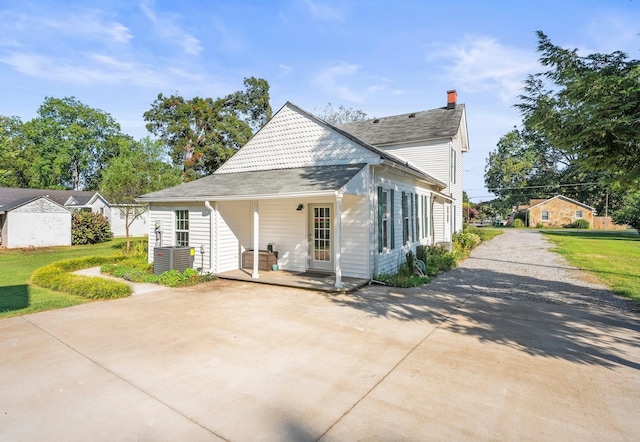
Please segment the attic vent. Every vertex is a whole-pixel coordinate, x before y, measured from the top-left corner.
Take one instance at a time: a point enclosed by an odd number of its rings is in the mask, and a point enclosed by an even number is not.
[[[415,118],[415,113],[410,113],[412,114],[409,114],[408,118]]]
[[[379,122],[379,119],[374,119],[373,122],[375,124]]]

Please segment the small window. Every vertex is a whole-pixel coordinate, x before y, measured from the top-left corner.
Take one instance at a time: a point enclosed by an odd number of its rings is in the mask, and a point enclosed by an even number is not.
[[[189,210],[175,210],[176,226],[176,246],[189,246]]]
[[[451,151],[451,183],[454,184],[456,183],[457,167],[457,157],[456,152],[453,148]]]
[[[389,248],[389,213],[388,194],[388,190],[382,190],[381,205],[382,203],[382,248]]]
[[[403,231],[403,244],[405,244],[409,241],[410,237],[409,228],[410,228],[409,211],[409,200],[408,195],[404,192],[402,192],[402,209]]]
[[[120,209],[119,212],[119,217],[122,221],[123,220],[126,218],[126,213],[124,209]]]
[[[577,219],[582,218],[583,218],[583,214],[582,210],[577,210],[575,215]]]
[[[544,221],[549,221],[549,212],[547,211],[542,211],[541,214],[541,220]]]

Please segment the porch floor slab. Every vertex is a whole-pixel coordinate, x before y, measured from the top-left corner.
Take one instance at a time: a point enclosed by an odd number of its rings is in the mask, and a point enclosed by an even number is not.
[[[335,289],[335,274],[326,274],[307,272],[293,272],[280,270],[274,271],[263,271],[259,272],[259,278],[252,278],[251,272],[245,269],[238,269],[217,274],[218,278],[222,279],[252,282],[263,284],[308,289],[329,292],[351,292],[360,288],[369,283],[368,279],[355,278],[349,277],[342,277],[342,283],[343,287],[340,289]]]

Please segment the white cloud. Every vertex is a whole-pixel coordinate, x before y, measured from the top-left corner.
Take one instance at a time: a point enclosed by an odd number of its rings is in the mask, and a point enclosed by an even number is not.
[[[310,0],[304,0],[304,2],[312,16],[317,19],[327,21],[340,21],[344,19],[345,15],[344,11],[338,8],[328,5],[324,3],[315,2]]]
[[[198,39],[181,28],[177,23],[178,17],[171,14],[164,14],[158,15],[147,3],[141,3],[140,7],[144,14],[153,25],[155,33],[162,39],[180,47],[189,55],[197,55],[204,49]]]
[[[493,38],[484,36],[466,36],[462,42],[446,45],[437,45],[427,56],[428,61],[440,62],[453,82],[460,85],[459,88],[468,92],[494,91],[505,102],[511,102],[521,91],[522,83],[530,73],[537,72],[539,68],[536,52],[503,45]]]
[[[16,53],[0,58],[0,62],[7,64],[17,71],[32,77],[72,84],[99,84],[104,85],[127,84],[148,87],[163,88],[170,84],[170,78],[163,72],[138,64],[116,60],[112,57],[99,54],[89,54],[74,60],[53,58],[37,54]]]
[[[367,76],[360,75],[360,66],[355,64],[351,64],[344,62],[338,62],[322,70],[314,77],[314,81],[327,91],[341,99],[353,102],[360,103],[364,102],[367,97],[376,92],[385,89],[385,86],[379,83],[386,81],[378,77]],[[363,86],[366,82],[373,83],[367,86]]]

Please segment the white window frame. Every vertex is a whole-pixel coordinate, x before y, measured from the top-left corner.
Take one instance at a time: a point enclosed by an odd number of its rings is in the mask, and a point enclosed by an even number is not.
[[[549,211],[544,210],[542,211],[541,212],[541,221],[549,221],[550,214]]]
[[[189,209],[181,209],[179,210],[175,210],[174,214],[175,216],[175,246],[189,246]]]
[[[583,211],[581,210],[576,210],[575,215],[576,218],[578,219],[582,219],[583,217]]]

